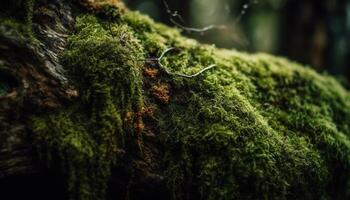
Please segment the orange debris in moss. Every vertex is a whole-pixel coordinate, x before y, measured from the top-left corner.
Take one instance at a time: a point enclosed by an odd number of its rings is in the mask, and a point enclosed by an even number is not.
[[[155,110],[156,108],[152,106],[146,106],[148,107],[143,107],[142,110],[143,116],[147,116],[153,118],[154,118]]]
[[[154,85],[152,88],[152,93],[155,98],[164,103],[168,103],[170,99],[169,92],[169,86],[165,84],[160,84],[158,85]]]
[[[144,123],[143,123],[141,118],[139,118],[135,124],[134,122],[134,128],[136,132],[140,134],[141,133],[142,133],[145,128],[145,127]]]
[[[151,78],[155,78],[157,76],[158,72],[158,70],[153,68],[145,68],[144,71],[144,75]]]
[[[131,112],[126,112],[125,116],[124,117],[124,121],[131,121],[132,119],[133,113]]]

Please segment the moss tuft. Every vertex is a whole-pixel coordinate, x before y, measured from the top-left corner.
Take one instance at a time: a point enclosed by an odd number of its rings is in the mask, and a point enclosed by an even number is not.
[[[218,67],[192,79],[186,79],[172,75],[164,80],[175,91],[171,99],[158,115],[160,131],[168,145],[165,162],[168,185],[173,192],[173,199],[193,198],[208,199],[343,199],[350,198],[348,188],[350,177],[349,163],[350,159],[350,94],[331,77],[318,74],[312,70],[286,60],[263,54],[251,55],[225,50],[217,49],[180,36],[177,30],[163,27],[136,13],[125,15],[125,22],[133,29],[145,48],[146,55],[160,54],[167,46],[175,47],[180,50],[163,59],[163,66],[159,66],[160,71],[170,71],[188,74],[198,71],[211,64],[216,63]],[[150,89],[154,91],[158,83]]]
[[[77,33],[71,36],[62,60],[78,86],[81,99],[80,104],[66,110],[33,119],[33,130],[38,136],[38,143],[52,149],[58,150],[62,160],[66,160],[67,177],[73,199],[102,199],[110,172],[110,167],[117,163],[118,157],[113,149],[123,147],[123,138],[134,133],[141,133],[144,127],[140,113],[146,112],[142,105],[144,100],[157,105],[157,109],[152,109],[151,115],[157,123],[153,129],[158,131],[161,141],[165,144],[164,173],[168,187],[173,195],[173,199],[350,199],[350,169],[350,94],[332,77],[318,74],[312,70],[287,60],[263,54],[250,55],[230,50],[219,49],[182,37],[178,30],[154,23],[151,19],[136,12],[127,12],[111,24],[110,33],[108,20],[100,19],[90,15],[82,15],[77,18]],[[145,77],[141,77],[142,66],[140,60],[146,57],[157,57],[169,46],[179,49],[168,54],[163,58],[161,66],[155,63],[151,71],[145,66]],[[193,78],[184,78],[167,72],[177,72],[183,74],[191,74],[215,63],[217,67]],[[148,82],[143,87],[142,81]]]
[[[158,100],[163,103],[168,103],[170,99],[169,92],[170,94],[169,87],[170,86],[163,84],[161,85],[154,85],[152,88],[152,93],[154,97]]]
[[[59,152],[60,160],[64,162],[64,172],[67,177],[70,199],[104,199],[108,180],[111,174],[111,167],[117,164],[118,150],[124,148],[124,135],[132,135],[141,129],[142,122],[138,119],[131,119],[127,123],[123,123],[122,119],[125,113],[132,112],[138,112],[143,106],[141,82],[139,64],[136,60],[143,57],[142,48],[126,25],[113,25],[114,38],[109,32],[105,23],[100,22],[93,16],[87,15],[77,17],[77,33],[69,38],[66,50],[62,56],[62,63],[66,66],[77,85],[81,99],[78,106],[74,106],[73,108],[44,116],[36,117],[32,120],[33,131],[37,134],[37,139],[40,149],[54,149]],[[51,151],[44,150],[49,158]],[[133,130],[134,123],[138,125]]]

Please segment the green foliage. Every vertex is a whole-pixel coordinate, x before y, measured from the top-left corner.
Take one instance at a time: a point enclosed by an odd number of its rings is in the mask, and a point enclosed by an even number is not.
[[[117,155],[111,151],[115,145],[122,149],[124,136],[134,133],[131,122],[121,120],[125,113],[141,111],[143,99],[156,103],[152,94],[146,86],[142,92],[142,79],[140,75],[142,64],[139,60],[145,57],[157,57],[168,47],[176,47],[177,51],[167,54],[158,68],[162,75],[153,84],[168,84],[170,89],[170,102],[158,104],[157,121],[156,127],[165,146],[164,162],[166,181],[174,199],[350,199],[349,183],[350,177],[350,94],[330,76],[322,75],[284,59],[262,54],[251,55],[200,44],[193,40],[182,37],[178,31],[155,23],[149,18],[134,12],[127,12],[111,24],[112,34],[107,21],[88,15],[78,16],[76,26],[77,32],[69,38],[67,48],[62,57],[62,61],[69,71],[79,88],[80,104],[63,111],[33,118],[33,130],[38,136],[38,143],[48,148],[57,150],[66,164],[66,172],[72,198],[83,199],[102,199],[110,172],[110,167],[117,162]],[[166,73],[168,71],[190,74],[199,71],[205,67],[214,63],[218,66],[198,76],[189,79]]]

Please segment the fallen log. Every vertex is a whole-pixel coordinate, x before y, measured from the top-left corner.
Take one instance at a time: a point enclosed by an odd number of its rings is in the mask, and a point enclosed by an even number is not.
[[[231,50],[219,49],[181,36],[181,31],[155,22],[146,16],[129,10],[119,1],[44,1],[7,0],[2,3],[0,33],[0,187],[15,199],[27,198],[46,199],[112,199],[116,198],[139,199],[350,199],[350,94],[333,78],[327,75],[320,75],[311,69],[285,59],[265,54],[248,54]],[[19,192],[15,194],[8,192],[15,188]]]

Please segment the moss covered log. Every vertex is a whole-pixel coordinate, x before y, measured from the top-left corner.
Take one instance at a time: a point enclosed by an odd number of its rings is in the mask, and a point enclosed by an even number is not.
[[[177,199],[350,199],[350,93],[329,75],[322,75],[309,68],[286,59],[264,54],[250,54],[218,48],[212,45],[206,45],[182,36],[181,31],[155,22],[145,15],[127,10],[116,3],[89,7],[88,11],[80,7],[75,18],[75,31],[69,36],[64,50],[60,55],[60,62],[64,67],[72,85],[76,88],[78,97],[74,102],[47,112],[31,114],[26,120],[41,158],[49,163],[56,159],[65,177],[69,199],[105,199],[114,187],[112,179],[119,179],[112,174],[130,159],[150,160],[149,165],[156,163],[161,182],[165,187],[166,198]],[[125,197],[137,199],[132,193],[133,178],[125,182]],[[157,159],[149,158],[149,139],[157,150]],[[133,170],[134,165],[128,165],[130,177],[141,176]],[[216,65],[191,78],[180,76],[195,74],[207,67]],[[159,59],[160,55],[168,48],[175,48]],[[6,85],[0,87],[2,93],[6,91]]]

